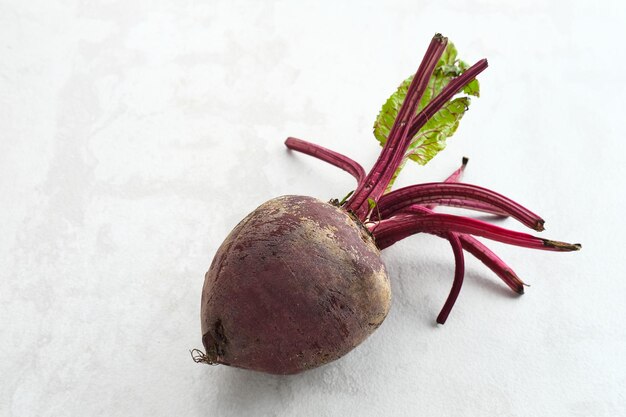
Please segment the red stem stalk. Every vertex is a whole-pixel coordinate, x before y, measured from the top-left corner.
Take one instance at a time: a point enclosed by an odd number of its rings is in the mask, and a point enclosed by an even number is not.
[[[460,240],[464,249],[478,259],[497,275],[502,281],[514,291],[520,294],[524,294],[524,287],[525,283],[521,280],[513,270],[492,251],[478,240],[470,235],[462,234],[457,234]],[[425,215],[433,213],[431,209],[417,205],[412,205],[402,212],[405,213],[410,213],[414,215]],[[439,232],[431,232],[431,234],[447,239],[447,234]]]
[[[479,260],[499,277],[514,291],[520,294],[524,294],[524,283],[510,267],[491,250],[474,237],[467,235],[460,235],[460,239],[464,250],[470,253]]]
[[[318,145],[306,141],[291,137],[289,137],[285,142],[285,144],[289,149],[306,154],[331,164],[351,174],[357,181],[359,185],[362,183],[366,176],[365,171],[361,165],[352,159],[341,154]]]
[[[416,109],[427,86],[430,78],[438,61],[445,50],[448,39],[437,33],[433,38],[421,63],[408,89],[406,98],[400,109],[391,130],[387,141],[378,159],[363,183],[347,202],[346,208],[355,212],[362,220],[369,211],[368,198],[378,199],[387,186],[393,174],[402,162],[405,153],[410,143],[411,135],[408,140],[406,138],[415,118]]]
[[[461,181],[464,171],[468,162],[468,158],[467,157],[463,157],[461,166],[445,179],[444,182],[449,183],[457,183]],[[434,204],[430,204],[423,206],[429,209],[433,209],[437,206]]]
[[[446,321],[457,299],[463,284],[464,274],[465,269],[464,264],[464,260],[462,244],[457,233],[448,233],[446,237],[450,243],[452,248],[455,260],[455,271],[453,283],[449,294],[444,305],[439,314],[436,320],[438,324],[444,324]]]
[[[377,245],[381,249],[385,248],[400,240],[419,232],[436,233],[442,233],[453,232],[480,236],[497,241],[518,246],[551,251],[573,251],[581,249],[579,244],[572,244],[540,238],[527,234],[509,230],[479,220],[447,214],[432,213],[418,216],[399,216],[379,222],[372,228]]]
[[[378,203],[378,210],[382,219],[388,218],[414,204],[424,205],[428,203],[481,210],[498,214],[504,213],[518,220],[525,225],[537,231],[542,231],[544,222],[541,217],[510,199],[488,189],[474,185],[459,183],[425,183],[406,187],[393,191],[381,197]]]

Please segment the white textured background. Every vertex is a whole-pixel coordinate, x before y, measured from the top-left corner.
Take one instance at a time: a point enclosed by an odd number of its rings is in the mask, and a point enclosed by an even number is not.
[[[619,1],[391,1],[387,2],[183,1],[0,1],[0,416],[416,416],[626,416],[626,309],[624,191],[624,89],[626,5]],[[491,244],[532,286],[523,297],[513,296],[485,267],[470,259],[464,289],[445,327],[433,322],[448,292],[453,272],[452,254],[445,242],[424,235],[407,239],[384,254],[394,290],[394,306],[384,325],[360,347],[334,364],[293,377],[275,377],[224,367],[194,365],[187,349],[201,346],[199,312],[203,275],[223,237],[248,212],[270,197],[297,192],[325,199],[342,196],[354,186],[349,175],[306,157],[286,152],[282,141],[291,134],[349,154],[369,167],[379,152],[370,127],[384,99],[418,64],[431,37],[437,30],[450,37],[468,62],[487,56],[491,66],[481,77],[483,97],[476,100],[447,149],[425,168],[408,167],[400,182],[440,180],[456,167],[462,155],[471,157],[465,180],[501,191],[546,217],[548,237],[584,243],[582,252],[561,255]]]

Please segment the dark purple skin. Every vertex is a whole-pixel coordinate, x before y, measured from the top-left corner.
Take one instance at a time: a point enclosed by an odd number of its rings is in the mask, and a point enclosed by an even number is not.
[[[418,113],[418,104],[438,61],[446,48],[447,39],[439,34],[433,37],[423,60],[414,76],[379,158],[368,173],[355,161],[338,153],[299,139],[288,138],[285,144],[289,149],[310,155],[345,170],[358,181],[353,194],[343,202],[326,203],[310,197],[284,196],[266,202],[240,222],[221,245],[205,277],[201,309],[203,342],[206,352],[191,351],[195,362],[227,365],[275,374],[293,374],[328,363],[344,355],[366,339],[384,320],[389,310],[391,297],[389,281],[379,251],[413,234],[428,233],[449,240],[456,264],[451,290],[437,318],[437,324],[445,323],[461,290],[464,274],[464,251],[479,259],[516,293],[523,294],[525,284],[505,262],[472,235],[528,248],[564,252],[580,250],[580,245],[539,238],[532,235],[502,228],[476,219],[434,212],[436,205],[446,205],[514,218],[531,229],[542,232],[544,221],[537,214],[496,192],[459,181],[468,160],[442,183],[418,184],[386,193],[389,182],[403,162],[413,137],[442,106],[488,66],[484,58],[452,80]]]
[[[340,208],[310,197],[284,196],[266,202],[240,222],[221,245],[206,276],[202,297],[202,332],[207,361],[275,374],[291,374],[322,365],[343,356],[367,338],[383,321],[390,308],[390,284],[378,249],[366,228]]]

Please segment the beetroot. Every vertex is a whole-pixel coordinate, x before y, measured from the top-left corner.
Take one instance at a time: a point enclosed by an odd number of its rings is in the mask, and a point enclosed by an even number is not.
[[[505,229],[476,219],[433,212],[436,205],[446,205],[511,217],[537,231],[543,230],[544,221],[536,214],[502,195],[484,188],[459,182],[467,160],[444,182],[415,185],[391,191],[390,187],[406,159],[412,155],[425,161],[434,155],[416,151],[416,137],[434,131],[431,124],[439,123],[436,140],[450,136],[455,130],[462,111],[455,110],[455,104],[468,105],[469,100],[452,99],[460,90],[477,96],[476,76],[488,66],[484,59],[469,68],[447,49],[447,39],[437,33],[433,39],[416,74],[399,89],[403,96],[396,109],[391,98],[379,116],[380,125],[391,122],[381,141],[384,145],[381,154],[369,173],[348,157],[299,139],[290,138],[285,142],[288,148],[313,156],[347,171],[357,180],[357,188],[342,201],[334,200],[326,203],[310,197],[296,196],[279,197],[262,204],[237,225],[219,248],[205,277],[201,308],[202,340],[206,352],[195,350],[191,354],[197,362],[228,365],[275,374],[292,374],[325,364],[344,355],[368,337],[383,321],[389,311],[391,296],[389,281],[379,254],[381,250],[410,235],[425,232],[447,239],[452,246],[456,267],[451,291],[436,321],[441,324],[445,322],[460,292],[464,273],[464,250],[479,259],[515,291],[523,294],[524,284],[511,268],[472,235],[529,248],[557,251],[579,250],[580,245],[549,240]]]
[[[379,252],[370,233],[342,209],[310,197],[283,196],[264,203],[237,225],[219,249],[206,276],[202,305],[202,333],[207,356],[216,362],[273,373],[295,373],[339,358],[364,340],[386,317],[390,304],[390,286]]]

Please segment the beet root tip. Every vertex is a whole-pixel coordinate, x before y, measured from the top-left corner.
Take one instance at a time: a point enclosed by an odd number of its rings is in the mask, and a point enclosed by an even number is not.
[[[214,358],[211,357],[199,349],[194,348],[189,351],[193,361],[196,363],[204,363],[210,365],[217,365],[217,363]]]

